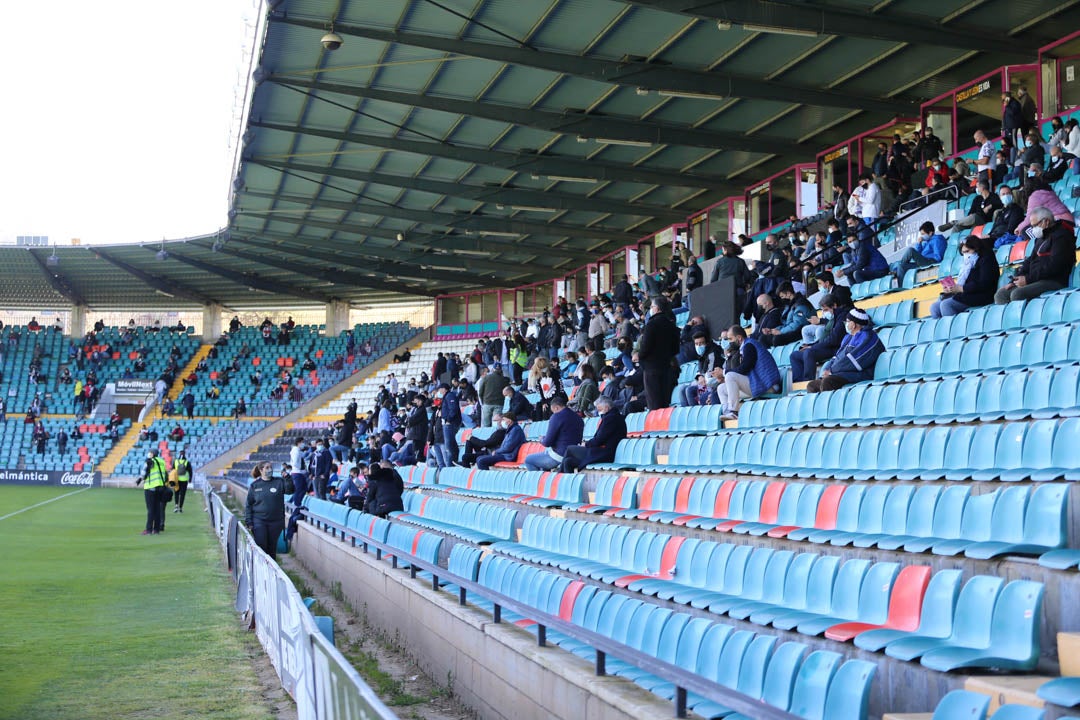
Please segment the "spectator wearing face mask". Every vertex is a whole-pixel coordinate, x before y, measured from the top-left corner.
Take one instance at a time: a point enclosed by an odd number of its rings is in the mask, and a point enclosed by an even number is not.
[[[990,191],[989,181],[980,180],[977,184],[976,189],[977,196],[972,204],[971,210],[969,214],[953,223],[949,222],[940,225],[938,229],[942,232],[947,232],[955,228],[970,228],[990,222],[997,211],[1002,209],[1002,204],[999,195]]]
[[[702,329],[693,335],[693,344],[697,367],[698,375],[707,378],[715,367],[724,367],[725,355],[721,347],[712,342]],[[683,388],[684,404],[690,406],[700,404],[697,389],[693,383]]]
[[[837,277],[847,277],[851,283],[860,283],[883,277],[888,274],[889,270],[888,264],[881,252],[867,240],[852,235],[848,237],[851,261],[849,265],[835,271]]]
[[[585,364],[579,366],[577,372],[580,383],[572,390],[572,397],[569,403],[569,408],[583,415],[591,414],[594,410],[594,402],[600,396],[599,387],[596,381],[596,374],[591,365]]]
[[[974,307],[991,304],[998,284],[1000,271],[997,260],[988,240],[972,235],[965,239],[961,249],[962,255],[961,267],[954,286],[948,290],[943,290],[941,298],[931,305],[931,317],[938,318],[955,315]]]
[[[724,384],[717,387],[717,394],[724,408],[723,419],[737,419],[742,399],[758,397],[773,391],[780,386],[781,380],[778,368],[771,354],[758,341],[747,337],[744,329],[739,325],[733,325],[728,329],[729,343],[725,350],[736,349],[739,353],[739,364],[724,374]]]
[[[1020,239],[1016,232],[1018,227],[1025,219],[1024,208],[1017,202],[1012,189],[1009,185],[1001,185],[997,190],[1002,203],[1002,210],[998,212],[994,218],[994,225],[989,237],[995,249],[1001,246],[1011,244]]]
[[[795,342],[800,339],[802,328],[809,324],[808,318],[815,314],[814,308],[803,294],[795,292],[791,283],[785,281],[777,288],[777,293],[784,303],[779,325],[772,329],[762,330],[761,339],[762,343],[768,347],[777,347]]]
[[[821,329],[821,335],[815,334],[811,342],[804,334],[804,341],[800,348],[792,353],[790,360],[794,382],[801,382],[814,379],[818,364],[831,358],[839,347],[846,333],[845,326],[847,314],[851,308],[851,303],[836,295],[828,294],[821,299],[821,319],[816,327]]]
[[[481,470],[489,469],[498,462],[516,462],[518,452],[525,440],[525,433],[511,413],[504,413],[500,424],[505,433],[503,440],[497,449],[491,454],[479,456],[476,460],[476,467]]]
[[[845,322],[845,329],[847,333],[835,355],[825,366],[821,378],[810,381],[806,390],[811,393],[834,391],[848,384],[869,380],[873,378],[875,364],[885,348],[877,334],[870,326],[869,316],[863,311],[857,308],[851,308]]]
[[[531,471],[556,469],[561,465],[568,447],[581,443],[583,435],[584,422],[581,417],[566,407],[566,399],[559,394],[551,400],[550,405],[552,412],[542,443],[545,449],[541,452],[528,455],[524,462],[526,469]]]
[[[1024,190],[1027,197],[1026,206],[1027,217],[1016,226],[1015,234],[1022,239],[1026,231],[1030,226],[1030,217],[1033,212],[1040,209],[1046,209],[1051,212],[1055,220],[1061,222],[1068,228],[1075,228],[1073,213],[1061,200],[1050,186],[1046,183],[1041,174],[1041,167],[1029,168],[1029,176],[1024,186]]]
[[[1067,286],[1070,274],[1075,263],[1075,237],[1073,228],[1056,219],[1051,210],[1044,207],[1028,211],[1028,233],[1036,248],[1024,261],[1010,282],[997,291],[994,297],[995,304],[1004,304],[1011,301],[1031,299],[1044,293],[1059,290]]]
[[[935,233],[933,223],[925,222],[919,228],[919,242],[915,245],[909,247],[891,269],[898,282],[902,283],[907,271],[916,268],[927,267],[941,262],[947,246],[947,241],[944,235]]]

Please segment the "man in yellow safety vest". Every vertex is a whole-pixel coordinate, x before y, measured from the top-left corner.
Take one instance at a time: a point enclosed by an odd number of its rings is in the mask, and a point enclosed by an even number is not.
[[[164,529],[164,510],[166,503],[168,470],[165,462],[159,455],[157,449],[150,449],[148,453],[143,477],[136,481],[137,485],[144,482],[144,496],[147,512],[146,526],[141,535],[160,534]]]

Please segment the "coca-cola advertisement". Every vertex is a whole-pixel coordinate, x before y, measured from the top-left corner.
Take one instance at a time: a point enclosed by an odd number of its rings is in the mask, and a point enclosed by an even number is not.
[[[81,471],[10,470],[0,470],[0,484],[87,487],[101,487],[101,472]]]

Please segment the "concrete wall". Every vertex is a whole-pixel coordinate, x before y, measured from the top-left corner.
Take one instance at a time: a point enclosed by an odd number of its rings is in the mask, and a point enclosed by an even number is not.
[[[397,636],[402,646],[437,683],[448,683],[456,696],[485,720],[546,720],[550,718],[602,720],[630,720],[673,717],[673,706],[623,679],[595,676],[592,664],[554,646],[539,647],[533,635],[512,625],[493,623],[488,615],[476,609],[458,605],[456,596],[431,590],[430,584],[410,579],[407,570],[392,571],[389,564],[302,524],[292,552],[308,569],[327,582],[338,581],[347,600],[391,637]]]

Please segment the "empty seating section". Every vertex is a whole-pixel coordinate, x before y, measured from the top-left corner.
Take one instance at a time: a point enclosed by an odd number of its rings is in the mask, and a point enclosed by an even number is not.
[[[61,471],[73,471],[77,472],[93,470],[112,447],[113,441],[109,438],[107,426],[103,424],[47,417],[42,419],[43,426],[50,437],[45,443],[44,453],[39,453],[32,437],[33,426],[11,416],[0,425],[0,467],[8,469],[24,468],[30,470]],[[62,429],[69,437],[65,450],[61,454],[56,437]],[[119,429],[121,436],[130,430],[130,420],[123,420]],[[82,436],[76,440],[72,434],[77,428]]]
[[[265,427],[269,423],[265,420],[235,421],[220,421],[216,423],[210,419],[198,418],[192,420],[172,418],[154,420],[146,429],[158,433],[157,442],[148,438],[139,440],[118,463],[114,473],[123,476],[140,476],[144,470],[146,454],[149,449],[158,449],[168,464],[176,454],[182,449],[196,469],[230,449]],[[184,430],[184,437],[179,440],[170,439],[169,435],[177,425]]]
[[[356,325],[352,331],[357,344],[352,354],[347,351],[347,333],[329,337],[320,334],[320,326],[295,326],[286,345],[277,345],[275,329],[273,345],[265,343],[259,327],[243,327],[234,333],[229,333],[227,343],[218,347],[218,357],[206,359],[207,371],[197,374],[198,380],[192,388],[196,401],[195,414],[201,416],[228,416],[238,400],[242,397],[248,405],[248,415],[281,416],[293,409],[290,403],[271,401],[270,392],[279,385],[285,372],[292,377],[291,387],[299,391],[300,401],[306,401],[331,387],[416,335],[421,330],[401,321]],[[238,359],[239,369],[228,373],[228,382],[224,382],[224,371],[229,368],[246,345],[246,357]],[[220,397],[215,401],[208,400],[206,392],[213,386],[220,387]],[[303,371],[303,364],[308,357],[317,367],[313,370]],[[372,353],[368,355],[360,354],[360,348],[370,342]],[[262,372],[258,383],[253,378],[257,370]]]
[[[435,488],[459,495],[511,501],[544,508],[557,507],[567,503],[580,503],[583,498],[583,475],[553,472],[502,470],[490,470],[486,471],[469,468],[452,467],[441,470],[438,475],[438,484]]]
[[[475,340],[446,340],[423,343],[410,349],[411,355],[409,362],[389,362],[351,391],[332,401],[320,409],[317,414],[333,420],[343,415],[350,401],[356,400],[360,413],[370,411],[373,407],[380,388],[389,382],[388,377],[392,372],[399,382],[399,387],[403,389],[410,378],[419,379],[422,372],[430,375],[433,364],[439,352],[446,353],[455,352],[462,356],[462,360],[477,345]]]
[[[441,531],[467,540],[473,543],[489,543],[498,540],[507,540],[512,536],[518,515],[517,511],[497,507],[489,504],[466,502],[409,493],[405,494],[405,511],[391,514],[395,519]]]

